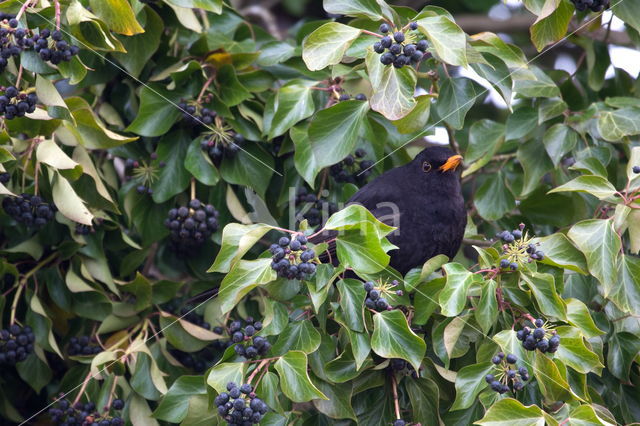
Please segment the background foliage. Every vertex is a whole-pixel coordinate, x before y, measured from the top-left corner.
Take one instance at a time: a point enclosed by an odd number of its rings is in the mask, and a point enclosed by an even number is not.
[[[27,51],[9,61],[0,83],[36,91],[39,107],[26,117],[3,121],[0,136],[0,172],[10,173],[10,181],[0,184],[1,197],[34,192],[58,207],[55,219],[37,232],[0,213],[3,327],[14,321],[32,328],[36,337],[35,352],[15,366],[1,366],[0,415],[9,422],[49,422],[45,409],[57,394],[103,406],[116,395],[125,400],[124,419],[132,424],[222,424],[212,400],[230,381],[259,383],[257,392],[270,408],[263,424],[390,424],[397,416],[421,424],[625,424],[640,420],[640,213],[640,176],[631,169],[640,163],[640,105],[638,77],[611,66],[608,45],[623,38],[630,47],[640,44],[640,1],[614,0],[608,13],[576,13],[569,0],[525,0],[512,10],[531,24],[529,33],[498,37],[489,26],[467,35],[457,23],[456,14],[471,10],[483,14],[497,1],[442,2],[455,14],[435,5],[414,9],[377,0],[330,0],[318,1],[277,3],[275,16],[252,6],[212,0],[60,0],[60,17],[65,39],[81,48],[79,56],[56,66]],[[329,205],[295,201],[296,187],[321,195],[324,202],[344,203],[364,182],[338,183],[330,169],[359,148],[364,150],[375,175],[410,160],[437,128],[446,130],[450,145],[464,155],[466,166],[462,175],[469,216],[464,248],[454,260],[436,258],[402,278],[389,268],[384,225],[348,209],[333,216],[327,227],[344,231],[339,238],[341,266],[320,265],[313,279],[298,282],[275,277],[267,247],[295,225],[291,211],[308,215],[300,229],[313,232],[309,209]],[[163,224],[170,208],[186,205],[193,196],[216,207],[221,228],[194,253],[178,257]],[[384,67],[371,48],[382,20],[401,26],[417,20],[419,37],[428,39],[430,55],[416,67]],[[497,269],[503,244],[490,239],[501,229],[515,229],[521,222],[535,237],[546,257],[511,272]],[[273,346],[261,362],[249,362],[226,346],[228,321],[250,316],[263,322],[261,333]],[[501,395],[490,390],[484,379],[498,350],[517,355],[533,376],[521,393]],[[555,355],[524,351],[515,332],[539,316],[553,325],[563,341]],[[347,267],[363,279],[398,280],[403,294],[388,297],[393,310],[376,313],[364,308],[365,291],[359,281],[343,277]],[[57,1],[39,0],[20,17],[20,26],[34,30],[55,27]],[[200,144],[241,134],[240,151],[213,160]],[[184,119],[181,103],[199,99],[218,117],[209,125]],[[575,73],[554,68],[545,49],[564,49],[577,58]],[[97,336],[98,354],[68,355],[71,337]],[[417,377],[390,369],[390,359],[404,359],[419,373]],[[472,72],[485,79],[506,107],[488,101],[489,90],[470,77]],[[22,0],[1,1],[0,11],[18,14]],[[625,22],[625,33],[607,30],[612,15]]]

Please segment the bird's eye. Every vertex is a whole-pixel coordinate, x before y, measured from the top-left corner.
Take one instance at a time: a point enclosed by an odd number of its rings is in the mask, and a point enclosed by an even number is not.
[[[432,167],[430,163],[425,161],[422,166],[424,172],[426,173],[430,171]]]

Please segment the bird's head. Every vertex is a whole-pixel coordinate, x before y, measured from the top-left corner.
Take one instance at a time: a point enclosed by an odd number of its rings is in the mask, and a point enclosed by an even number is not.
[[[414,164],[422,170],[422,172],[428,175],[435,175],[448,174],[455,175],[455,171],[462,162],[462,156],[454,154],[454,152],[446,147],[436,146],[434,147],[429,147],[420,152],[413,161]]]

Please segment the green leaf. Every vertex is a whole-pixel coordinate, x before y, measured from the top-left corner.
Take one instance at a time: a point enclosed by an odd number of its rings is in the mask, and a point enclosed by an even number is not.
[[[82,166],[72,159],[52,140],[44,140],[37,145],[36,152],[36,157],[38,161],[53,167],[55,169],[69,171],[64,174],[75,181],[82,173]]]
[[[283,134],[297,123],[311,116],[315,112],[315,107],[312,94],[314,83],[302,80],[293,80],[280,88],[272,99],[272,106],[269,107],[274,111],[271,128],[268,131],[268,138],[272,139]]]
[[[369,222],[364,222],[358,230],[347,230],[336,238],[336,253],[341,265],[345,267],[349,267],[360,273],[376,273],[386,268],[390,261],[390,257],[386,252],[382,244],[382,241],[378,234],[374,225]]]
[[[462,129],[467,112],[471,109],[476,100],[477,95],[479,94],[473,81],[469,79],[461,77],[446,78],[441,86],[436,109],[438,114],[441,118],[455,129]]]
[[[398,310],[393,310],[374,314],[374,331],[372,336],[371,345],[374,352],[380,356],[386,358],[400,358],[410,362],[417,372],[419,368],[426,351],[426,344],[423,339],[418,336],[411,330],[403,313]]]
[[[373,110],[378,112],[390,120],[399,120],[410,114],[416,106],[416,101],[413,96],[415,91],[416,83],[416,75],[414,70],[409,67],[405,67],[398,69],[392,66],[385,66],[380,61],[380,56],[371,49],[368,49],[366,58],[365,60],[373,92],[369,102]]]
[[[587,264],[584,256],[569,240],[564,234],[556,233],[545,237],[532,239],[532,243],[539,244],[539,248],[544,254],[543,263],[575,271],[583,274],[587,274]]]
[[[615,2],[612,6],[613,13],[619,18],[627,24],[634,28],[636,31],[640,31],[640,18],[637,13],[640,7],[640,0],[626,0],[623,2]]]
[[[235,106],[252,97],[252,94],[239,82],[235,69],[232,65],[226,64],[217,70],[217,81],[219,85],[219,91],[218,93],[221,99],[227,107]]]
[[[89,0],[93,12],[103,21],[108,25],[111,30],[120,34],[131,36],[145,31],[137,21],[131,6],[127,0]]]
[[[504,124],[489,120],[483,119],[473,123],[469,131],[469,143],[464,156],[466,162],[470,166],[464,171],[462,176],[465,177],[475,172],[486,165],[493,157],[504,141],[505,135],[505,128]]]
[[[540,390],[547,401],[566,401],[572,399],[570,388],[565,376],[561,372],[553,360],[543,353],[535,351],[534,374],[537,380]]]
[[[570,21],[574,12],[574,7],[568,2],[561,0],[546,0],[538,17],[530,29],[532,41],[538,51],[542,51],[546,46],[561,39],[565,36]]]
[[[542,124],[545,122],[561,115],[568,110],[568,105],[562,99],[556,98],[551,98],[549,99],[542,99],[538,106],[538,124]]]
[[[47,364],[40,359],[36,352],[28,356],[24,361],[16,363],[15,367],[19,375],[22,379],[26,383],[38,393],[48,384],[50,383],[53,375],[51,370]]]
[[[640,134],[640,108],[624,108],[614,111],[601,111],[598,120],[598,129],[603,139],[612,142],[618,141],[626,136],[631,136]]]
[[[181,114],[181,112],[171,99],[179,98],[181,94],[172,93],[159,87],[160,86],[146,86],[141,89],[140,96],[140,107],[135,119],[126,130],[144,136],[159,136],[165,134],[173,125]]]
[[[468,63],[466,52],[467,46],[466,35],[458,25],[447,15],[436,15],[418,18],[416,22],[419,24],[419,29],[427,38],[435,50],[440,59],[449,64],[466,67]]]
[[[288,43],[280,41],[270,41],[261,46],[260,51],[260,56],[255,62],[262,67],[272,66],[286,61],[295,55],[296,48]]]
[[[563,320],[566,320],[566,308],[563,301],[559,296],[556,290],[554,276],[546,273],[524,273],[520,275],[533,293],[541,312],[548,316]]]
[[[307,370],[307,355],[303,352],[295,351],[291,351],[279,359],[274,365],[279,375],[281,388],[286,397],[295,402],[306,402],[315,399],[328,399],[310,380]]]
[[[604,367],[601,363],[597,354],[588,349],[584,342],[582,334],[575,328],[567,326],[556,327],[557,334],[561,337],[561,343],[555,355],[555,357],[561,361],[567,366],[572,368],[579,373],[585,374],[593,372],[599,375]]]
[[[488,333],[497,320],[498,312],[496,293],[497,284],[495,280],[489,280],[483,284],[481,297],[474,312],[475,318],[484,333]]]
[[[274,159],[257,144],[253,143],[249,143],[243,145],[233,158],[228,158],[223,161],[220,167],[220,173],[223,179],[229,183],[246,186],[255,190],[263,199],[274,172]]]
[[[361,332],[364,330],[363,307],[364,301],[366,296],[366,292],[363,287],[362,282],[354,279],[346,279],[338,281],[336,285],[340,294],[340,305],[342,309],[342,313],[346,323],[349,328],[357,332]]]
[[[260,224],[245,225],[237,223],[230,223],[224,227],[222,234],[222,244],[214,262],[207,272],[216,272],[227,273],[236,262],[245,254],[268,232],[273,229],[270,225]]]
[[[383,19],[381,7],[375,0],[323,0],[323,7],[326,12],[331,14],[352,16],[366,18],[376,21]]]
[[[425,283],[420,284],[416,289],[414,304],[416,311],[413,319],[413,323],[420,324],[425,324],[433,313],[439,308],[438,297],[439,292],[444,288],[446,280],[445,278],[437,278]]]
[[[510,425],[527,426],[544,426],[546,423],[542,410],[536,405],[525,406],[516,399],[507,398],[496,401],[488,410],[483,418],[474,424],[493,426],[506,426]]]
[[[153,200],[157,203],[165,202],[186,189],[189,184],[190,176],[184,165],[187,151],[190,142],[186,132],[179,130],[166,135],[158,142],[157,153],[159,161],[163,161],[167,164],[160,171],[159,178],[150,185],[153,190]]]
[[[401,134],[409,134],[423,130],[426,126],[430,115],[430,111],[433,97],[432,95],[422,95],[415,98],[416,104],[410,112],[401,119],[393,121],[393,123]],[[378,110],[375,107],[374,110]]]
[[[176,6],[186,8],[197,9],[201,9],[212,12],[216,14],[221,14],[223,7],[223,0],[168,0],[168,2]]]
[[[569,237],[584,254],[586,257],[590,273],[596,277],[604,287],[605,298],[612,293],[616,285],[618,278],[618,257],[621,247],[621,242],[614,230],[612,222],[608,220],[593,219],[579,222],[572,227],[568,233]]]
[[[509,68],[528,68],[527,60],[521,49],[515,45],[504,42],[503,39],[494,33],[490,32],[482,32],[471,36],[471,45],[478,51],[482,53],[489,53],[502,59]]]
[[[318,389],[327,396],[327,400],[319,399],[314,399],[313,404],[321,413],[333,419],[351,419],[356,421],[356,415],[352,406],[351,400],[352,394],[352,388],[351,384],[330,384],[320,380],[317,384]]]
[[[579,405],[572,410],[564,421],[567,425],[574,426],[614,426],[615,424],[608,421],[599,416],[595,409],[589,405]]]
[[[184,163],[184,168],[190,172],[197,180],[205,185],[214,186],[219,180],[219,174],[216,168],[210,161],[205,151],[203,151],[200,145],[203,139],[201,138],[196,138],[190,144],[187,151]]]
[[[222,313],[226,313],[233,309],[238,302],[251,290],[259,285],[265,284],[276,279],[276,275],[271,266],[271,258],[263,258],[255,260],[240,260],[232,266],[230,271],[225,277],[220,285],[218,297],[220,301]]]
[[[618,278],[619,280],[617,285],[615,285],[608,297],[615,302],[616,305],[625,312],[629,312],[635,315],[640,315],[640,259],[636,257],[627,255],[619,256]]]
[[[472,64],[472,68],[482,77],[489,81],[492,85],[501,95],[506,104],[510,107],[511,103],[513,82],[511,78],[511,74],[509,69],[505,63],[500,58],[488,53],[481,55],[487,63],[478,63]]]
[[[315,176],[322,168],[338,163],[354,151],[365,118],[369,108],[366,102],[352,100],[342,102],[321,111],[314,117],[309,127],[308,133],[310,148],[309,155],[314,156],[315,169],[311,176]]]
[[[290,322],[285,329],[281,332],[279,337],[272,349],[272,353],[276,355],[283,355],[291,350],[300,351],[309,354],[316,351],[321,343],[320,334],[309,320],[298,321]]]
[[[88,210],[83,201],[77,194],[67,179],[57,172],[50,171],[53,201],[61,214],[74,221],[82,224],[91,226],[94,215]]]
[[[570,298],[564,300],[567,308],[567,319],[570,324],[580,329],[581,332],[589,339],[602,335],[604,332],[599,329],[590,315],[589,309],[581,300]]]
[[[467,300],[467,293],[474,280],[474,274],[470,272],[462,265],[458,263],[450,263],[443,266],[446,276],[446,282],[445,286],[439,295],[438,300],[441,307],[442,314],[448,317],[457,316],[465,307]]]
[[[553,98],[561,96],[560,90],[553,80],[540,69],[531,65],[530,69],[520,68],[514,71],[514,92],[518,93],[519,95],[532,98],[545,97]],[[535,118],[537,123],[537,111]]]
[[[302,58],[309,69],[313,71],[322,69],[330,65],[338,64],[351,44],[360,34],[361,30],[336,22],[330,22],[321,26],[309,35],[302,43]]]
[[[480,215],[486,220],[493,221],[501,218],[508,212],[515,208],[515,199],[509,188],[505,185],[502,172],[490,174],[478,190],[474,198],[474,203]]]
[[[550,127],[545,133],[543,139],[543,143],[548,154],[555,167],[558,167],[564,155],[568,153],[576,146],[578,139],[578,134],[568,126],[562,123],[558,123]]]
[[[607,366],[610,372],[616,377],[624,382],[628,382],[631,365],[640,351],[640,340],[633,334],[626,332],[620,332],[613,334],[609,341],[607,359]]]
[[[420,423],[424,425],[429,425],[442,424],[439,414],[439,396],[440,390],[434,381],[428,378],[420,378],[411,380],[405,380],[404,383],[411,402],[412,412],[412,418],[416,423]]]
[[[545,174],[553,168],[553,164],[546,154],[544,147],[539,141],[533,140],[521,145],[518,150],[517,157],[521,164],[524,170],[524,183],[521,196],[524,197],[532,193],[540,184]]]
[[[164,396],[153,413],[153,417],[167,422],[178,423],[182,421],[187,415],[189,407],[188,402],[192,396],[201,395],[206,395],[206,388],[201,376],[189,376],[185,375],[180,377],[173,383]]]
[[[244,379],[247,363],[237,362],[239,363],[225,363],[219,364],[210,369],[206,381],[207,385],[214,389],[218,394],[227,391],[226,385],[230,382],[238,384],[244,383]]]
[[[375,229],[375,233],[381,238],[392,232],[394,228],[382,222],[377,218],[363,206],[359,204],[350,204],[331,216],[324,226],[324,229],[340,231],[359,230],[364,226],[370,225]]]
[[[478,394],[487,387],[485,376],[492,371],[494,365],[489,361],[484,363],[468,365],[462,368],[457,373],[455,381],[456,395],[455,400],[450,409],[451,411],[466,409],[472,406],[475,401]]]
[[[47,112],[50,117],[66,120],[75,123],[75,121],[70,112],[62,97],[59,93],[54,84],[40,74],[36,75],[36,93],[38,97],[38,101],[47,106]]]
[[[507,120],[506,135],[506,140],[516,140],[525,138],[536,129],[538,128],[538,123],[537,121],[538,115],[537,111],[533,108],[525,104],[516,108],[512,114],[508,116]]]
[[[602,200],[613,197],[613,195],[617,192],[614,186],[604,177],[595,175],[582,175],[560,186],[553,189],[548,193],[561,192],[577,192],[588,193]]]
[[[148,7],[140,13],[145,16],[144,28],[145,27],[144,33],[138,34],[134,36],[121,36],[119,39],[127,51],[127,53],[114,53],[113,55],[126,70],[130,74],[135,77],[139,76],[144,68],[156,52],[160,44],[164,23],[158,14],[152,8]],[[92,0],[99,2],[101,0]]]

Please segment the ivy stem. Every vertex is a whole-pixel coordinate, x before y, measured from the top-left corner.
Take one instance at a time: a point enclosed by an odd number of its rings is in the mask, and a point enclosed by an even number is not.
[[[190,188],[190,199],[192,200],[196,198],[196,187],[195,178],[192,177],[191,179]]]
[[[73,405],[74,405],[79,402],[86,389],[86,388],[92,377],[91,371],[89,371],[89,372],[85,378],[81,387],[72,404]]]
[[[23,68],[22,63],[19,68],[18,73],[16,80],[15,87],[18,88],[20,84],[23,72]]]
[[[394,407],[396,418],[397,419],[401,419],[400,412],[399,402],[397,388],[397,382],[395,376],[392,371],[391,376],[392,389],[394,402]]]
[[[28,7],[29,7],[33,0],[26,0],[23,4],[18,13],[15,19],[20,20],[21,17],[24,13]]]
[[[270,360],[271,359],[263,359],[260,363],[248,378],[247,381],[248,384],[251,384],[252,381],[257,374],[264,366],[269,364]]]
[[[206,91],[210,86],[215,78],[215,72],[214,72],[205,83],[202,88],[197,98],[197,101],[199,104]]]
[[[54,0],[55,14],[55,16],[56,30],[60,31],[61,21],[61,9],[60,5],[59,0]]]
[[[41,268],[57,257],[58,253],[55,252],[49,256],[42,261],[37,264],[33,269],[26,273],[20,281],[13,300],[10,311],[10,324],[13,324],[15,321],[15,317],[19,300],[22,293],[27,283],[29,278],[35,274]]]
[[[361,32],[365,34],[371,35],[379,38],[383,38],[384,36],[380,34],[366,30],[362,29]]]
[[[109,398],[105,407],[104,406],[104,411],[108,411],[111,405],[114,398],[115,389],[117,384],[118,379],[118,375],[114,375],[114,379],[110,390],[109,397]]]
[[[34,173],[34,195],[38,196],[38,188],[40,163],[41,162],[37,161],[36,162]]]

